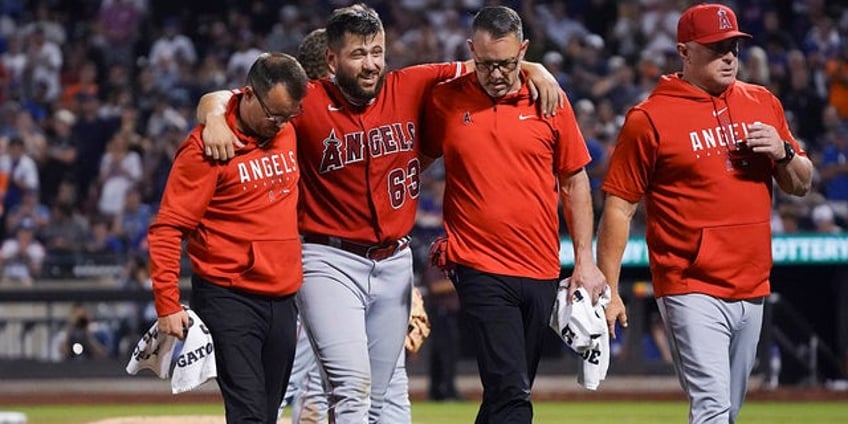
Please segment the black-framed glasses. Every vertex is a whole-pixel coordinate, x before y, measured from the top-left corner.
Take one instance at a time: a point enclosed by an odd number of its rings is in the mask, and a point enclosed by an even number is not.
[[[517,56],[515,58],[498,61],[474,61],[476,69],[482,70],[489,74],[493,73],[497,68],[503,73],[511,72],[515,70],[520,62]]]
[[[278,126],[288,122],[295,117],[301,115],[303,112],[303,108],[301,104],[299,104],[296,110],[292,112],[285,114],[272,114],[268,108],[254,88],[254,95],[263,111],[266,115],[265,119],[273,123]]]

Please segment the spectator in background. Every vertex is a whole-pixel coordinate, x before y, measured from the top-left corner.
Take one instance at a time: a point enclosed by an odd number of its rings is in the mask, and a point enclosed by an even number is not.
[[[165,21],[162,31],[162,35],[154,41],[149,53],[149,62],[154,78],[159,82],[160,88],[166,90],[172,88],[180,78],[181,69],[184,64],[194,65],[198,59],[193,40],[182,33],[180,18],[172,17]]]
[[[840,234],[844,231],[840,226],[836,224],[834,212],[830,205],[826,203],[823,203],[813,208],[811,215],[812,221],[815,227],[815,232],[822,234],[828,234],[833,235]]]
[[[98,72],[96,63],[89,61],[84,63],[76,76],[76,81],[65,86],[61,97],[61,106],[71,110],[78,110],[77,102],[80,94],[92,96],[100,96],[100,91],[98,82]]]
[[[80,255],[88,233],[88,226],[84,217],[75,214],[70,203],[56,202],[51,208],[50,222],[41,234],[46,248],[45,272],[48,276],[65,278],[73,276],[73,268],[81,259]]]
[[[46,253],[44,247],[34,238],[34,224],[25,220],[15,231],[13,236],[4,240],[0,249],[0,267],[2,267],[2,283],[16,282],[28,287],[32,285],[36,277],[40,275]]]
[[[170,125],[184,132],[188,129],[188,123],[174,105],[172,99],[168,95],[163,92],[156,94],[154,105],[148,118],[144,134],[148,137],[153,138],[159,137]]]
[[[90,190],[99,175],[101,161],[109,141],[118,129],[121,120],[113,118],[104,118],[98,115],[100,100],[95,96],[82,94],[78,96],[80,107],[76,122],[73,127],[71,136],[76,142],[77,158],[81,158],[76,162],[76,179],[78,204],[85,213],[94,213],[97,198],[92,196],[97,194],[96,190]]]
[[[0,173],[6,176],[7,185],[3,191],[3,205],[4,211],[10,211],[21,203],[24,193],[28,191],[38,192],[39,188],[39,177],[37,165],[35,161],[25,153],[25,148],[23,139],[14,135],[8,142],[6,149],[6,154],[0,155]]]
[[[42,164],[46,157],[46,152],[47,144],[43,128],[40,124],[33,119],[33,115],[28,110],[22,110],[17,113],[15,120],[16,134],[23,142],[25,154],[38,164]]]
[[[848,119],[848,39],[845,39],[842,46],[826,63],[826,74],[828,79],[829,89],[829,102],[838,112],[842,118]]]
[[[775,87],[771,86],[772,82],[770,76],[769,59],[765,50],[758,46],[750,46],[745,51],[744,61],[740,65],[740,78],[751,83],[763,86],[773,91]]]
[[[237,86],[243,82],[251,65],[262,52],[262,51],[255,47],[256,36],[250,29],[244,29],[236,34],[236,42],[235,49],[231,54],[227,63],[228,86]]]
[[[833,210],[839,218],[848,222],[848,125],[843,124],[828,133],[827,142],[823,149],[820,173],[821,179],[825,194]]]
[[[6,38],[7,48],[0,56],[0,60],[8,73],[8,87],[9,97],[19,97],[26,94],[26,86],[25,73],[27,69],[28,56],[25,47],[27,42],[24,34],[15,34]]]
[[[824,130],[822,120],[822,114],[826,104],[826,99],[819,97],[814,88],[805,57],[800,50],[790,50],[787,54],[786,78],[782,81],[781,96],[786,112],[792,112],[797,117],[798,137],[808,143],[808,148],[819,150],[823,147],[817,144],[818,140]]]
[[[780,205],[775,213],[776,214],[778,222],[772,221],[772,229],[774,234],[795,234],[800,232],[799,213],[797,205],[792,203],[785,203]]]
[[[140,154],[130,148],[131,139],[137,135],[124,131],[119,131],[112,138],[107,147],[107,151],[101,160],[99,181],[100,185],[98,207],[98,212],[103,215],[113,217],[119,214],[124,205],[127,191],[134,185],[140,182],[142,175],[142,166]]]
[[[592,101],[587,99],[578,100],[574,105],[574,111],[577,122],[586,144],[591,160],[585,167],[589,180],[590,188],[592,192],[592,203],[595,216],[599,217],[603,206],[603,194],[600,189],[603,179],[606,174],[609,160],[607,148],[598,136],[598,128],[596,108]]]
[[[81,304],[75,303],[70,310],[66,325],[62,333],[56,336],[59,341],[59,350],[61,357],[67,360],[80,359],[101,359],[109,356],[108,343],[101,339],[108,338],[104,332],[94,332],[94,325],[91,314],[87,308]]]
[[[114,265],[119,263],[119,259],[123,256],[123,244],[120,239],[114,236],[111,227],[112,220],[105,217],[97,217],[92,220],[89,233],[84,244],[83,249],[86,258],[86,262],[96,265]]]
[[[60,97],[62,89],[60,81],[60,73],[63,62],[63,55],[61,49],[53,42],[46,39],[44,28],[36,27],[29,35],[26,47],[26,65],[23,75],[25,83],[24,92],[30,94],[34,93],[38,83],[45,83],[45,100],[51,101]]]
[[[95,27],[98,37],[96,42],[108,64],[120,63],[127,65],[131,65],[135,59],[134,46],[140,35],[140,28],[144,17],[143,2],[136,0],[113,0],[102,2],[97,18]]]
[[[131,254],[146,254],[146,239],[149,226],[153,218],[153,208],[149,205],[142,202],[142,194],[138,185],[133,185],[127,189],[123,206],[121,210],[115,217],[113,232],[118,239],[122,240],[125,247],[125,251]]]
[[[46,149],[46,155],[44,163],[40,170],[40,181],[42,201],[49,204],[55,203],[60,183],[64,180],[73,177],[74,167],[76,163],[76,142],[72,136],[72,129],[77,117],[67,109],[59,109],[53,115],[46,133],[48,143]]]
[[[38,236],[46,228],[50,221],[50,211],[46,206],[40,203],[38,191],[33,190],[26,190],[23,194],[20,203],[12,207],[7,213],[5,222],[7,234],[11,234],[25,222],[32,226],[34,231]]]

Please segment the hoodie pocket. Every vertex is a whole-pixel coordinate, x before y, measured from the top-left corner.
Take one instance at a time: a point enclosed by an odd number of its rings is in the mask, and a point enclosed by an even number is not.
[[[251,242],[249,257],[248,269],[240,274],[240,279],[246,282],[268,284],[277,283],[288,280],[292,276],[302,274],[302,257],[300,239],[295,239],[279,241],[257,241]]]
[[[772,264],[770,222],[703,228],[696,258],[685,274],[686,276],[712,284],[733,288],[735,292],[751,290],[768,279]]]

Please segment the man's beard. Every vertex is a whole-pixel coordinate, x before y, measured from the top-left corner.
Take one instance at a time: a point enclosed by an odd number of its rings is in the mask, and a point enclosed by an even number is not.
[[[373,91],[365,91],[358,83],[358,75],[350,76],[343,73],[337,73],[335,76],[336,83],[348,100],[356,106],[364,106],[374,98],[376,97],[380,90],[384,81],[385,74],[380,75]]]

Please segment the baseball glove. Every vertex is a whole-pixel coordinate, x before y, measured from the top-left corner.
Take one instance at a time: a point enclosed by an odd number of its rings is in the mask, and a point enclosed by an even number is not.
[[[425,339],[429,336],[431,328],[428,316],[425,310],[424,305],[423,298],[420,292],[417,288],[413,288],[412,298],[411,311],[407,335],[404,344],[407,351],[411,353],[416,353],[422,345]]]
[[[441,269],[447,278],[453,265],[447,260],[447,253],[448,239],[446,236],[442,236],[435,239],[430,246],[429,257],[430,265]]]

